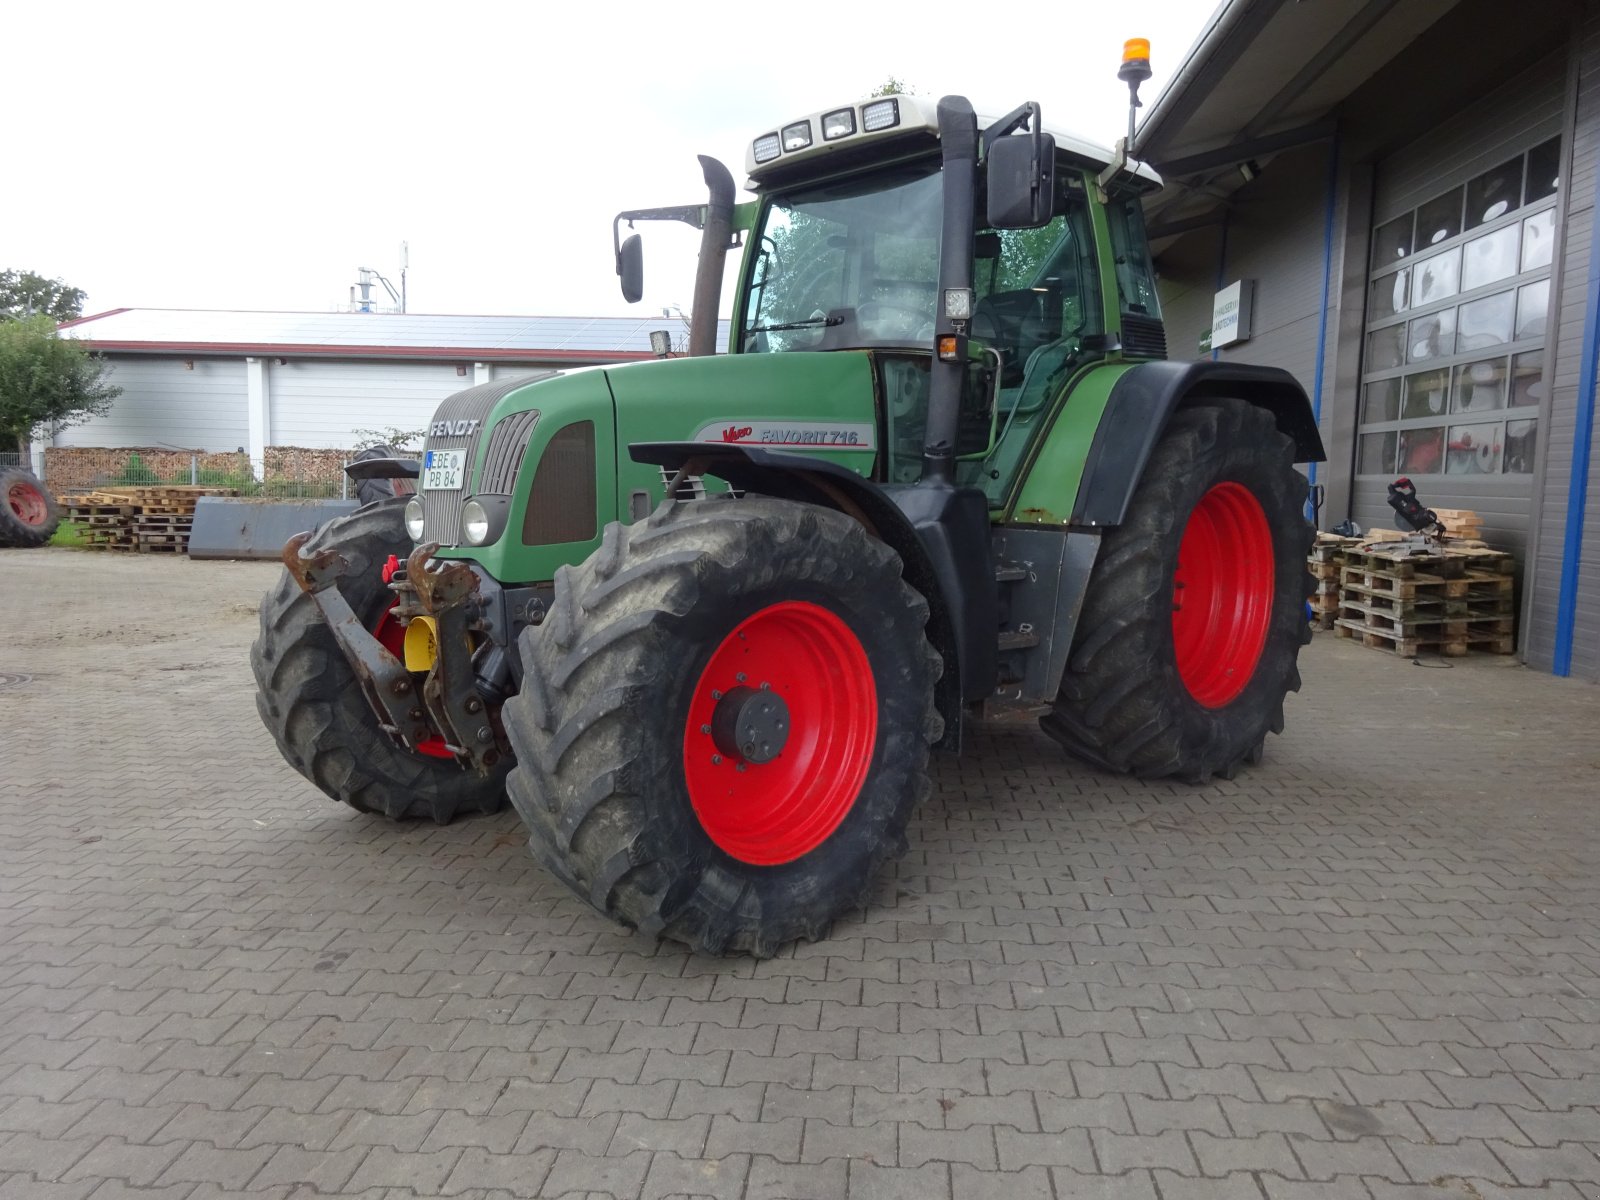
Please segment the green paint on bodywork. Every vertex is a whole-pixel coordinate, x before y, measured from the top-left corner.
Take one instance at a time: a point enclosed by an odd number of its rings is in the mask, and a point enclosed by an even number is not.
[[[481,547],[457,546],[441,548],[436,557],[476,561],[495,579],[507,585],[551,580],[558,566],[580,562],[600,546],[599,532],[616,516],[615,411],[603,368],[589,368],[533,381],[501,398],[489,415],[469,475],[468,498],[480,474],[494,424],[513,414],[536,408],[541,414],[532,432],[514,488],[506,529],[496,542]],[[521,534],[535,467],[551,439],[570,423],[587,420],[595,422],[596,480],[596,536],[590,540],[545,546],[523,546]]]
[[[1101,422],[1112,386],[1133,364],[1104,362],[1093,367],[1066,391],[1049,423],[1045,427],[1021,473],[1021,486],[999,518],[1006,523],[1061,526],[1068,521],[1077,497],[1088,453]]]
[[[631,461],[627,446],[637,442],[738,441],[761,446],[762,427],[802,426],[809,431],[848,426],[862,439],[863,449],[824,449],[803,445],[773,445],[769,448],[834,462],[865,476],[872,474],[877,456],[878,438],[871,358],[865,351],[716,356],[643,361],[613,368],[581,370],[534,382],[503,397],[490,414],[468,479],[477,482],[496,421],[533,408],[540,412],[514,488],[506,530],[496,542],[483,547],[450,547],[439,550],[439,557],[476,561],[500,583],[516,584],[551,580],[558,566],[578,563],[599,547],[603,527],[612,520],[630,521],[632,492],[644,490],[653,509],[666,491],[660,468]],[[595,421],[597,519],[595,539],[550,546],[524,546],[520,536],[536,465],[552,437],[574,421]],[[722,490],[716,479],[705,480],[709,491]]]
[[[626,447],[640,442],[735,441],[762,446],[760,425],[802,424],[824,430],[832,423],[864,427],[868,449],[826,450],[800,445],[770,445],[766,448],[830,461],[867,477],[874,471],[878,441],[871,359],[865,351],[837,351],[685,358],[631,364],[607,370],[617,412],[617,511],[627,513],[632,491],[646,489],[653,505],[665,494],[660,468],[631,461]],[[708,490],[720,490],[721,484],[707,478]]]

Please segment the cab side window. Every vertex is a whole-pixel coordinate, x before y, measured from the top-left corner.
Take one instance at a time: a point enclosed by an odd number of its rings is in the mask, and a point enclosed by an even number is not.
[[[1115,276],[1117,281],[1121,311],[1160,318],[1155,277],[1145,230],[1142,208],[1137,196],[1114,197],[1107,206],[1107,215],[1114,257]]]

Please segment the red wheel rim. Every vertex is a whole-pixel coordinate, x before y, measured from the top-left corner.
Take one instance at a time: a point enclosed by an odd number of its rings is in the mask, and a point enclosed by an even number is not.
[[[1172,626],[1176,661],[1181,679],[1195,700],[1208,708],[1222,707],[1236,698],[1252,679],[1265,643],[1275,595],[1275,561],[1270,528],[1263,507],[1253,493],[1237,482],[1222,482],[1210,488],[1191,513],[1181,539],[1174,581]]]
[[[848,815],[869,771],[877,734],[877,692],[867,654],[851,628],[833,612],[809,602],[787,601],[764,608],[742,621],[717,647],[697,681],[689,707],[684,743],[684,770],[690,801],[705,832],[718,847],[738,860],[755,865],[777,865],[798,859],[825,841]],[[722,749],[711,733],[718,705],[738,688],[777,696],[787,708],[785,739],[774,757],[758,763]]]
[[[393,605],[383,612],[373,634],[386,649],[404,663],[404,648],[405,626],[393,614]],[[434,758],[454,759],[455,755],[450,751],[446,742],[442,737],[435,736],[419,743],[415,748],[417,753]]]
[[[44,525],[48,518],[48,506],[44,495],[39,488],[28,482],[20,481],[11,484],[8,490],[7,500],[12,513],[25,525],[37,527]]]

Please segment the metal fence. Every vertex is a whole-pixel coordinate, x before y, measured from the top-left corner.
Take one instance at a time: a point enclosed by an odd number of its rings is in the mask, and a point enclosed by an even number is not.
[[[193,486],[229,489],[242,496],[275,499],[313,499],[348,498],[354,491],[344,471],[349,451],[268,448],[260,475],[254,471],[248,455],[166,451],[86,451],[69,454],[56,452],[47,456],[46,482],[56,494],[67,495],[120,487]]]

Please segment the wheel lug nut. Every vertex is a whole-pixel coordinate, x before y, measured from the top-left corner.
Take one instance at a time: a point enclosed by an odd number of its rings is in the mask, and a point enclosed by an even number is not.
[[[748,676],[743,672],[736,673],[736,681],[740,683],[746,682]]]
[[[764,680],[760,685],[760,690],[765,691],[770,691],[771,687],[770,683]]]
[[[711,726],[708,724],[702,724],[700,728],[700,733],[708,735],[711,733]]]
[[[720,700],[723,696],[723,692],[714,688],[711,692],[711,698],[714,700]]]
[[[713,754],[711,758],[712,765],[721,765],[722,761],[722,756],[719,754]]]
[[[736,765],[736,770],[741,773],[746,771],[746,763],[741,762]]]

